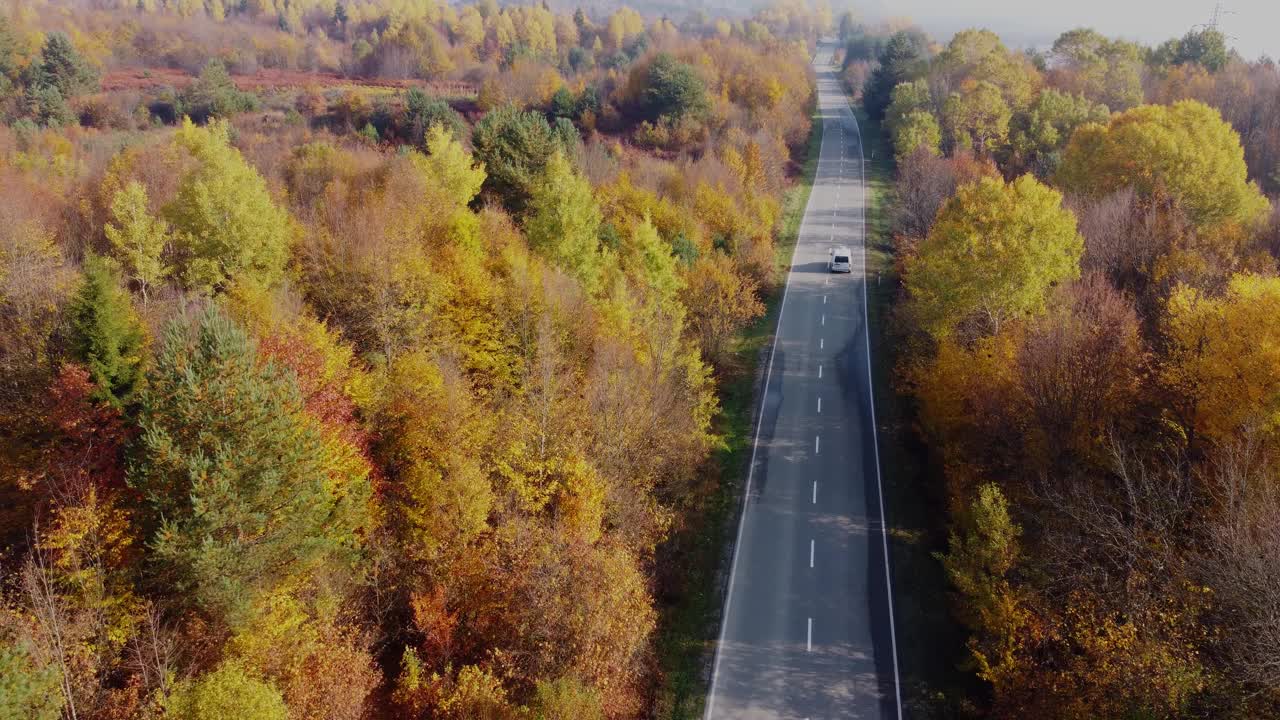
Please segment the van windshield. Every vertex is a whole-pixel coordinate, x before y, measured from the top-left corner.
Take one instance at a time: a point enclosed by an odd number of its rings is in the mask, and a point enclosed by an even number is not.
[[[848,263],[849,261],[848,256],[837,255],[834,259],[834,263]]]

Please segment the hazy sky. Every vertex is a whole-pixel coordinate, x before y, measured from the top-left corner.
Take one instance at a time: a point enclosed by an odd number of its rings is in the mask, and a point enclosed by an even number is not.
[[[1214,0],[983,0],[948,2],[943,0],[854,0],[859,14],[869,18],[910,17],[939,39],[947,40],[954,31],[968,27],[983,26],[995,30],[1012,46],[1047,45],[1063,30],[1081,26],[1093,27],[1107,35],[1119,36],[1151,44],[1182,35],[1194,25],[1208,23],[1214,9]],[[1280,0],[1224,0],[1220,27],[1229,37],[1229,41],[1248,60],[1264,54],[1280,60]]]

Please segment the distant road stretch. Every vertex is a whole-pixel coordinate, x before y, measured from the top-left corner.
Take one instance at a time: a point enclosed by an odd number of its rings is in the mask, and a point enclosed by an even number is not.
[[[866,307],[864,236],[865,191],[860,133],[832,63],[833,43],[822,44],[814,62],[823,135],[817,172],[790,269],[766,384],[706,711],[707,720],[901,718],[896,655],[875,431]],[[836,244],[850,247],[853,273],[834,275],[827,272],[828,249]]]

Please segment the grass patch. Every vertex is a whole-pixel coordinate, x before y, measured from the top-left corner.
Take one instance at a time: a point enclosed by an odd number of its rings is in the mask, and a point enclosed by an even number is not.
[[[775,266],[778,282],[782,281],[790,265],[792,253],[798,239],[799,231],[811,192],[817,168],[822,138],[821,121],[815,112],[811,117],[812,127],[808,141],[805,159],[801,169],[798,183],[786,192],[783,203],[780,236],[775,246]],[[771,300],[776,304],[777,297]]]
[[[709,662],[718,634],[730,559],[729,549],[736,532],[741,493],[749,463],[758,383],[762,381],[763,362],[777,323],[785,277],[815,177],[822,134],[816,113],[797,183],[786,191],[775,252],[776,283],[765,295],[766,313],[736,339],[719,381],[721,410],[715,428],[725,443],[715,454],[710,470],[718,479],[704,508],[699,508],[684,531],[669,540],[660,550],[658,565],[669,594],[659,598],[660,613],[656,644],[659,670],[652,717],[668,720],[694,720],[702,716],[710,677]]]
[[[966,631],[953,619],[948,598],[949,586],[942,568],[932,554],[947,549],[947,513],[941,475],[928,465],[928,453],[913,428],[914,410],[911,399],[898,393],[893,382],[894,370],[901,358],[892,315],[899,288],[890,223],[894,189],[892,156],[880,127],[854,106],[864,144],[867,192],[866,227],[869,325],[872,347],[872,372],[886,509],[889,525],[897,642],[905,714],[915,718],[956,717],[978,689],[972,676],[958,669],[966,657]]]

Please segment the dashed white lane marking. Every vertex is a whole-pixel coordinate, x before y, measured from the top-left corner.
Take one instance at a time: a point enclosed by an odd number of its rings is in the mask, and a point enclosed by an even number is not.
[[[815,455],[820,454],[820,436],[815,436]]]
[[[817,491],[818,487],[817,481],[813,481],[812,490],[812,495],[811,504],[816,504]]]
[[[822,401],[821,397],[818,397],[817,402],[817,413],[821,415]]]
[[[824,338],[820,338],[820,349],[823,349],[824,347]]]
[[[821,379],[823,370],[822,371],[822,366],[820,363],[818,370],[818,375],[819,379]]]
[[[814,567],[815,550],[815,543],[814,539],[811,539],[810,546],[809,563],[809,567],[812,568]]]
[[[821,317],[820,324],[824,326],[825,326],[825,315],[824,313]]]
[[[812,628],[813,622],[810,616],[807,620],[807,631],[806,648],[806,652],[812,652]]]
[[[827,302],[827,295],[824,294],[823,299],[823,304],[825,305]]]

